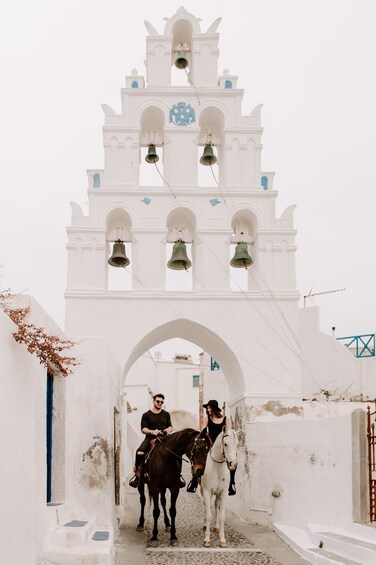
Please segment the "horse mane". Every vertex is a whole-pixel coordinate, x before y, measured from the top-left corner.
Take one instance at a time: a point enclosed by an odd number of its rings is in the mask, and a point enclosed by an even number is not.
[[[177,431],[160,438],[161,443],[162,443],[171,450],[173,451],[181,445],[182,439],[188,440],[188,444],[191,440],[193,442],[196,437],[200,434],[200,432],[191,428],[186,428],[181,430]]]

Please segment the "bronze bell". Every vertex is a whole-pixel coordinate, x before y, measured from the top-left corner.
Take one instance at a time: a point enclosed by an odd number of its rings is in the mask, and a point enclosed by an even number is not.
[[[111,256],[108,260],[108,265],[115,267],[120,267],[124,268],[130,264],[130,262],[126,255],[124,243],[120,240],[117,240],[113,246],[113,251]]]
[[[200,157],[200,162],[202,165],[209,166],[214,164],[217,162],[217,158],[214,154],[212,144],[209,143],[205,145],[203,154],[201,158]]]
[[[186,55],[184,51],[179,51],[175,63],[176,68],[181,69],[185,69],[188,65],[188,61],[186,57]]]
[[[156,148],[154,144],[150,144],[148,147],[148,152],[146,156],[145,155],[145,160],[147,163],[154,164],[157,162],[158,162],[159,158],[158,154],[156,152]]]
[[[167,264],[168,268],[175,270],[181,270],[190,268],[192,264],[187,255],[186,251],[186,247],[185,242],[179,239],[174,244],[171,258]]]
[[[248,266],[252,265],[253,261],[248,252],[248,245],[244,242],[237,243],[234,256],[230,262],[230,266],[237,268],[243,268],[247,269]]]

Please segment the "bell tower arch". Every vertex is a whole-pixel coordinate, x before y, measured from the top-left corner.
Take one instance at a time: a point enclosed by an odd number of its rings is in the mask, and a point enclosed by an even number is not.
[[[98,411],[102,407],[104,420],[108,415],[104,407],[104,391],[112,398],[119,398],[124,376],[140,354],[158,338],[180,336],[206,347],[220,359],[225,376],[232,384],[226,406],[246,435],[249,423],[271,418],[270,401],[281,407],[280,418],[297,418],[301,413],[301,376],[298,340],[298,294],[295,277],[295,231],[293,223],[294,206],[289,207],[277,218],[275,206],[278,193],[274,188],[274,173],[261,170],[262,143],[261,104],[242,114],[243,90],[237,87],[237,77],[228,70],[218,73],[219,17],[204,33],[198,18],[181,7],[166,23],[162,34],[146,21],[146,78],[133,69],[126,78],[118,111],[105,104],[103,134],[104,168],[88,170],[88,214],[73,202],[71,223],[68,229],[68,273],[66,293],[66,332],[73,337],[90,336],[94,339],[104,339],[112,349],[111,362],[119,368],[103,376],[104,361],[93,360],[87,382],[100,383],[101,387],[90,387],[90,399],[95,405],[96,422],[102,421]],[[131,278],[130,287],[111,289],[108,283],[111,268]],[[141,157],[144,166],[158,172],[161,183],[140,182]],[[187,77],[185,86],[171,85],[172,65]],[[235,288],[232,282],[238,269],[247,269],[244,288]],[[176,286],[171,289],[165,276],[169,266],[176,270]],[[210,184],[200,183],[198,171],[205,169],[213,180]],[[78,418],[81,408],[72,392],[72,401],[78,405],[71,418]],[[172,248],[171,260],[166,259],[166,248]],[[179,286],[189,276],[191,285]]]

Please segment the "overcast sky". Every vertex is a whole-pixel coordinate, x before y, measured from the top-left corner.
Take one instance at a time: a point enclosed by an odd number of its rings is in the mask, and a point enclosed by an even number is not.
[[[207,2],[188,0],[183,6],[202,20],[201,28],[204,33],[217,17],[221,16],[219,72],[226,68],[239,77],[238,87],[245,89],[242,111],[247,116],[257,104],[264,104],[262,115],[263,135],[262,171],[276,171],[274,188],[278,190],[277,216],[290,204],[298,204],[295,216],[298,251],[296,255],[298,287],[302,295],[345,288],[344,292],[323,295],[306,303],[320,305],[322,330],[328,333],[336,325],[338,336],[373,333],[376,325],[375,257],[376,21],[376,2],[371,0],[244,0]],[[1,126],[0,130],[2,197],[0,213],[0,241],[1,287],[32,294],[60,325],[64,326],[64,296],[67,260],[65,227],[70,223],[70,200],[76,201],[85,208],[87,183],[86,168],[103,168],[102,126],[104,118],[100,103],[106,103],[120,112],[120,90],[133,67],[144,75],[146,18],[163,34],[164,17],[171,17],[182,3],[173,1],[77,0],[7,2],[2,9],[0,36],[1,82]]]

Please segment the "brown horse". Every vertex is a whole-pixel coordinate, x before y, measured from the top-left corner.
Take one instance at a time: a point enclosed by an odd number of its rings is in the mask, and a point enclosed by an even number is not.
[[[176,514],[176,504],[179,493],[179,486],[182,463],[185,454],[190,460],[192,476],[197,478],[203,475],[205,468],[207,455],[211,446],[211,441],[207,433],[194,430],[195,429],[187,428],[158,439],[146,458],[144,467],[145,475],[145,481],[148,485],[150,497],[153,501],[153,512],[154,524],[151,540],[153,545],[158,545],[158,520],[160,513],[159,498],[161,494],[161,502],[164,509],[166,530],[170,527],[170,544],[174,546],[178,543],[175,524]],[[167,488],[171,491],[169,512],[171,522],[170,526],[165,511],[166,502],[165,495]]]

